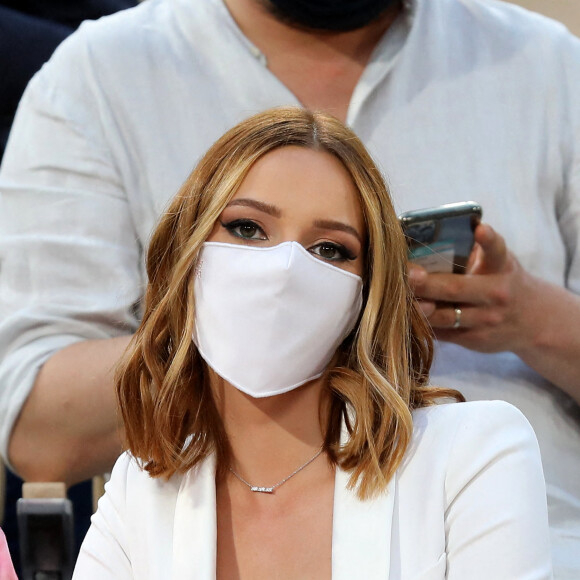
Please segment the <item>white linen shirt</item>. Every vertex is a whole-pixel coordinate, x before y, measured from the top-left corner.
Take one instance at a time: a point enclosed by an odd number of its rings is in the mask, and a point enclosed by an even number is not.
[[[10,431],[42,364],[57,350],[75,342],[134,332],[140,317],[139,303],[146,282],[142,253],[160,213],[205,151],[222,133],[247,116],[273,106],[298,103],[296,97],[268,70],[266,58],[241,32],[221,0],[149,0],[134,8],[83,26],[64,42],[31,82],[20,105],[0,173],[0,237],[0,447],[5,458]],[[347,121],[369,148],[389,181],[397,209],[402,211],[473,198],[482,205],[485,220],[499,231],[527,271],[576,293],[580,292],[580,150],[580,43],[560,25],[511,5],[485,0],[415,0],[379,43],[351,98]],[[470,399],[505,399],[521,409],[537,433],[544,463],[557,579],[580,577],[580,423],[577,405],[511,353],[483,354],[442,343],[437,354],[432,382],[459,388]]]

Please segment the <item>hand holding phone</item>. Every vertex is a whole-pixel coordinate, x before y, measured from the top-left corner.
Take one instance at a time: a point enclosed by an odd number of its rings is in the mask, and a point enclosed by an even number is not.
[[[465,273],[468,261],[474,242],[474,230],[481,221],[482,209],[478,203],[470,201],[447,204],[430,208],[406,212],[400,215],[399,219],[405,235],[409,249],[409,260],[425,268],[428,272]]]

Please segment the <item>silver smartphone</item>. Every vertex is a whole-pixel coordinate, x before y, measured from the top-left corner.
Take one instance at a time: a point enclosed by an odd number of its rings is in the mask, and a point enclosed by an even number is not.
[[[406,238],[409,250],[409,260],[420,265],[430,272],[465,273],[468,260],[474,244],[474,230],[481,221],[482,209],[478,203],[470,201],[447,204],[435,207],[406,212],[400,215],[399,219]]]

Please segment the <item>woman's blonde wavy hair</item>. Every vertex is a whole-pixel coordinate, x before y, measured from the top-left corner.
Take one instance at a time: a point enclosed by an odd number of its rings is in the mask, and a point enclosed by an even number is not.
[[[220,215],[256,161],[274,149],[291,145],[331,153],[345,166],[357,188],[367,228],[364,280],[364,306],[358,326],[339,349],[336,366],[326,372],[331,401],[325,427],[325,449],[331,461],[351,472],[350,484],[361,498],[369,498],[384,489],[401,462],[413,431],[411,410],[432,404],[439,398],[463,399],[457,391],[427,385],[433,352],[432,334],[406,282],[406,243],[381,174],[356,134],[330,115],[292,107],[272,109],[245,120],[222,136],[204,156],[173,200],[152,236],[147,258],[148,286],[145,294],[143,319],[118,369],[116,382],[119,406],[124,420],[127,447],[153,477],[167,477],[190,470],[212,453],[216,453],[218,470],[223,473],[229,465],[230,448],[209,384],[207,369],[192,340],[195,316],[194,279],[197,256]],[[341,424],[346,423],[350,438],[341,446]]]

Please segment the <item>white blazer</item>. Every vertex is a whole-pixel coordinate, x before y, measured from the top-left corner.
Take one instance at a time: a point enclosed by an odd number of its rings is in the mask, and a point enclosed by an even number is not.
[[[332,549],[332,580],[543,580],[551,578],[551,569],[545,489],[537,443],[530,425],[518,410],[504,402],[475,402],[431,407],[414,411],[414,435],[403,462],[385,492],[373,500],[361,501],[346,486],[349,474],[337,469],[335,479]],[[73,580],[215,580],[216,558],[215,464],[211,457],[196,469],[166,481],[151,478],[125,453],[117,462],[79,554]]]

